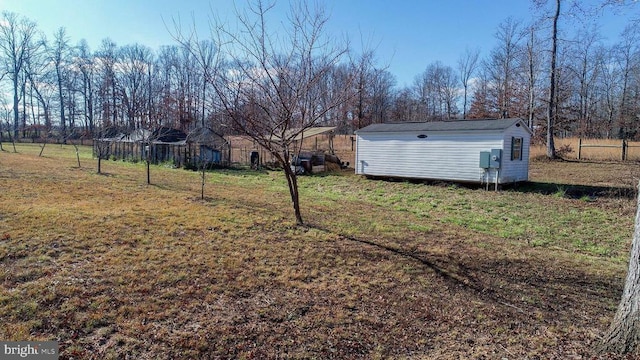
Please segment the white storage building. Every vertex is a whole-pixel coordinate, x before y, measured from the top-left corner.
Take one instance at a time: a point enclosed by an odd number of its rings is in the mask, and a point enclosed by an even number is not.
[[[529,149],[532,132],[520,118],[508,119],[465,120],[432,122],[395,123],[373,124],[356,131],[356,149],[355,164],[356,174],[370,176],[391,177],[501,184],[528,181]]]

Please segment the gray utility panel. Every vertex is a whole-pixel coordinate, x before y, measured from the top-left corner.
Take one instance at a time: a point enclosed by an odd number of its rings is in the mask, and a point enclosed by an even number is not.
[[[502,150],[500,149],[491,149],[491,153],[490,166],[492,168],[500,168],[502,155]]]
[[[480,156],[479,167],[484,169],[495,168],[500,168],[502,153],[502,149],[491,149],[491,151],[481,151]]]
[[[485,169],[489,169],[490,167],[490,163],[491,153],[488,151],[481,151],[480,154],[480,158],[479,167]]]

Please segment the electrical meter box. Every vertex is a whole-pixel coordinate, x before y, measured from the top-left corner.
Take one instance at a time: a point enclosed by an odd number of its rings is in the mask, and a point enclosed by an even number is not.
[[[479,167],[484,169],[488,169],[490,168],[490,164],[491,154],[489,151],[481,151],[480,154],[480,158]]]
[[[500,168],[502,154],[502,150],[500,149],[491,149],[490,166],[492,168]]]

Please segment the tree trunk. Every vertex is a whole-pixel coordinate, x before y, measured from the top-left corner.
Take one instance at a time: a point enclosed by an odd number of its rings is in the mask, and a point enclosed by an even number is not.
[[[21,98],[23,99],[22,104],[22,137],[23,139],[27,138],[27,113],[26,88],[26,80],[22,82],[22,93]]]
[[[201,200],[204,200],[205,196],[204,197],[206,179],[205,177],[206,171],[205,171],[206,169],[203,163],[202,167],[201,188]]]
[[[59,65],[57,65],[56,70],[58,84],[58,93],[60,104],[60,118],[62,135],[63,139],[63,143],[66,144],[67,134],[64,99],[62,85],[63,87],[62,80],[62,76],[60,72]]]
[[[464,89],[464,93],[463,98],[464,96],[463,105],[463,119],[466,119],[467,117],[467,110],[466,112],[467,106],[467,98],[468,88],[467,84],[464,84],[463,89]]]
[[[640,343],[640,300],[640,183],[635,222],[635,226],[627,276],[625,282],[623,294],[616,313],[607,334],[603,337],[603,341],[599,351],[602,353],[616,353],[621,354],[635,352]]]
[[[94,123],[93,106],[93,102],[92,87],[90,82],[88,85],[89,96],[88,99],[87,110],[89,125],[89,129],[91,134],[94,134]]]
[[[555,114],[554,110],[555,106],[555,83],[557,52],[557,34],[558,22],[560,11],[561,0],[556,0],[556,11],[553,19],[552,42],[550,77],[549,100],[547,118],[547,157],[554,160],[556,157],[554,139],[554,126],[555,120],[554,118]]]
[[[81,166],[79,154],[79,149],[77,145],[75,144],[73,144],[76,154],[78,166],[78,168],[81,168]]]
[[[13,98],[13,104],[14,122],[13,137],[14,139],[18,137],[19,135],[19,105],[18,82],[18,74],[14,73],[13,85],[14,89]]]
[[[283,162],[283,166],[288,185],[293,206],[297,225],[303,225],[304,223],[301,214],[299,198],[298,186],[297,181],[297,177],[294,170],[292,170],[290,165],[287,160],[286,162]]]
[[[534,29],[535,28],[531,27],[530,38],[530,44],[527,48],[528,62],[528,84],[529,88],[528,111],[528,119],[527,124],[530,129],[534,129],[535,102],[536,79],[535,77],[534,48],[535,36]]]

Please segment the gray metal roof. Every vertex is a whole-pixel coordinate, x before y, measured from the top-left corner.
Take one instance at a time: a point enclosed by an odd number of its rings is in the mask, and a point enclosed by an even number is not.
[[[335,126],[333,127],[313,127],[307,128],[302,131],[298,129],[294,129],[294,132],[297,131],[299,132],[293,140],[295,141],[312,137],[328,132],[334,131],[336,128]]]
[[[504,130],[519,122],[523,125],[525,125],[520,118],[513,118],[509,119],[490,119],[445,121],[431,122],[417,122],[389,123],[373,124],[356,131],[356,133],[387,132],[417,132],[422,131],[426,132],[431,131],[481,131]]]

